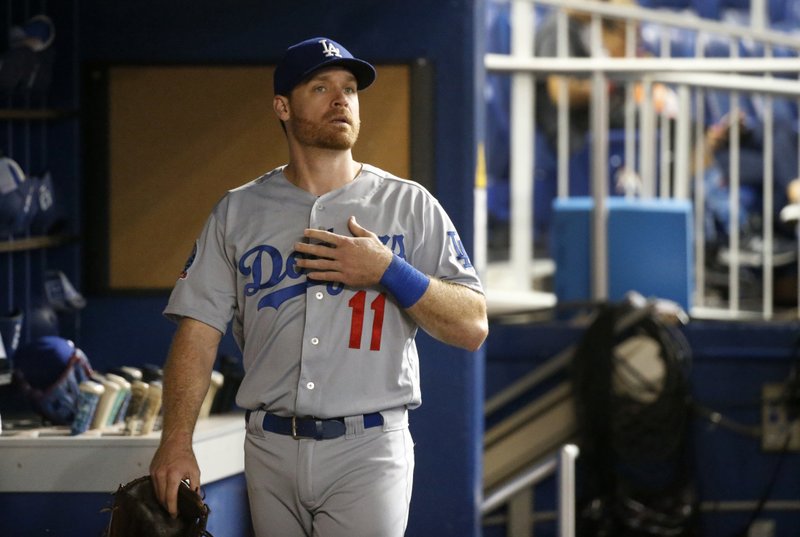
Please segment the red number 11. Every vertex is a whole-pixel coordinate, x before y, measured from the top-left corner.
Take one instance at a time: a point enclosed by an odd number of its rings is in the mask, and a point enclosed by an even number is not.
[[[351,326],[349,342],[349,348],[356,349],[360,349],[363,329],[366,301],[366,290],[360,290],[351,298],[348,304],[352,309]],[[370,309],[374,312],[371,336],[370,347],[371,352],[380,350],[381,342],[382,328],[386,298],[385,293],[381,293],[370,303]]]

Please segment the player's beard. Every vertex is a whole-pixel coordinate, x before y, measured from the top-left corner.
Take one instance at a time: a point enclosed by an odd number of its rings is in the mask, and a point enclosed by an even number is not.
[[[327,118],[323,118],[323,122],[316,122],[296,115],[292,119],[292,130],[295,137],[302,144],[322,149],[345,150],[352,149],[356,142],[360,131],[360,122],[349,115],[349,129],[329,123]]]

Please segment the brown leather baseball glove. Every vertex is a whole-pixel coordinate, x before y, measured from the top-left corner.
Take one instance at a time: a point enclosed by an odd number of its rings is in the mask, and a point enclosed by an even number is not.
[[[214,537],[205,530],[210,510],[201,497],[184,482],[179,486],[178,503],[178,517],[173,519],[156,498],[149,474],[119,487],[113,495],[113,503],[111,509],[111,519],[106,533],[107,537]]]

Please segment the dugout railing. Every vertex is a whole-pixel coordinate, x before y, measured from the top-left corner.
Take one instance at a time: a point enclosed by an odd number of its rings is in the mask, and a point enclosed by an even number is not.
[[[557,483],[556,519],[559,537],[575,537],[576,533],[575,491],[576,483],[576,461],[579,455],[579,448],[573,444],[565,444],[555,453],[518,473],[514,478],[490,491],[484,499],[480,507],[481,515],[486,518],[499,508],[504,506],[508,506],[507,523],[508,528],[507,535],[530,535],[534,521],[531,510],[533,488],[549,477],[555,476]]]

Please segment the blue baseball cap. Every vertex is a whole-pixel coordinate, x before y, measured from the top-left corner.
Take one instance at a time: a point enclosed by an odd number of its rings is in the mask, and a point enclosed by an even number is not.
[[[315,37],[301,42],[289,47],[275,69],[273,80],[275,95],[288,95],[292,89],[316,71],[325,67],[340,66],[352,72],[356,78],[358,90],[363,90],[373,83],[376,77],[376,70],[370,63],[356,58],[342,45],[328,38],[322,37]]]
[[[45,390],[58,381],[59,377],[63,374],[71,358],[76,352],[76,347],[72,341],[56,336],[45,336],[21,345],[16,352],[14,358],[16,368],[24,375],[24,379],[34,388],[41,390]]]

